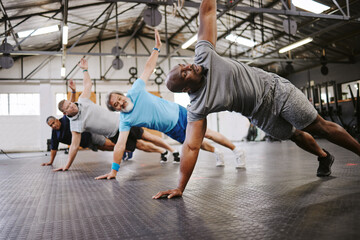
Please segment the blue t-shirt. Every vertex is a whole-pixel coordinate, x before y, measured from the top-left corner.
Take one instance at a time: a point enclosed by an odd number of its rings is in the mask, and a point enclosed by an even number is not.
[[[127,97],[130,98],[134,105],[132,111],[127,113],[121,112],[120,117],[119,131],[129,131],[131,127],[136,126],[141,127],[145,127],[151,129],[157,130],[164,133],[168,132],[173,129],[177,122],[179,117],[179,105],[175,103],[168,101],[158,97],[151,94],[145,90],[145,82],[139,78],[135,82],[132,87],[128,92]]]

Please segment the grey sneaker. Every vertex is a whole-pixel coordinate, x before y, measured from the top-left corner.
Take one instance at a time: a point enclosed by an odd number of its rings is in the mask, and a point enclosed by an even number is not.
[[[325,157],[318,157],[319,165],[318,169],[317,170],[317,176],[320,177],[326,177],[330,175],[331,173],[331,167],[335,159],[331,154],[324,149],[323,149],[327,154],[327,156]]]
[[[224,156],[222,152],[218,150],[217,149],[214,153],[216,156],[216,167],[223,167],[225,165],[224,160]]]
[[[246,163],[245,159],[246,155],[245,156],[245,151],[241,149],[238,147],[236,147],[233,151],[235,155],[236,159],[235,157],[235,166],[237,169],[246,168]]]

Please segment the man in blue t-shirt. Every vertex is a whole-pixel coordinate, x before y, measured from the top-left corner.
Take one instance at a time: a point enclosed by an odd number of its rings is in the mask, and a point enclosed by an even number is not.
[[[181,143],[183,143],[185,139],[187,120],[187,112],[185,108],[175,103],[167,101],[151,94],[145,90],[146,83],[154,70],[161,46],[161,42],[157,30],[155,30],[155,48],[146,63],[144,71],[138,80],[137,79],[132,87],[128,92],[126,96],[119,92],[114,91],[109,94],[107,100],[107,105],[110,111],[120,111],[120,122],[119,127],[120,135],[114,151],[114,161],[112,169],[110,173],[98,177],[95,179],[110,179],[115,177],[119,168],[120,158],[125,149],[125,144],[131,127],[145,127],[162,132]],[[211,130],[207,129],[206,133],[206,137],[234,151],[238,163],[237,168],[245,168],[245,156],[244,152],[233,144],[221,134]],[[204,141],[202,144],[202,149],[212,152],[218,153],[220,152],[208,143]],[[217,165],[224,165],[224,161],[221,159]],[[223,154],[219,153],[218,156]]]
[[[181,158],[181,176],[177,188],[157,193],[153,198],[159,198],[165,194],[170,198],[177,196],[181,196],[189,180],[196,161],[201,144],[206,131],[206,116],[210,113],[228,110],[238,112],[251,119],[252,123],[270,135],[280,139],[290,139],[303,149],[317,156],[319,163],[316,176],[321,177],[329,176],[334,159],[332,155],[318,145],[312,135],[323,137],[336,144],[350,150],[360,156],[360,144],[341,127],[337,124],[323,119],[300,91],[287,80],[273,73],[266,72],[258,68],[251,67],[232,59],[219,56],[215,50],[217,38],[217,8],[215,0],[202,0],[199,10],[199,20],[198,41],[195,47],[195,55],[194,64],[180,64],[172,69],[167,76],[166,85],[173,92],[188,92],[191,102],[188,108],[189,120],[186,138]]]

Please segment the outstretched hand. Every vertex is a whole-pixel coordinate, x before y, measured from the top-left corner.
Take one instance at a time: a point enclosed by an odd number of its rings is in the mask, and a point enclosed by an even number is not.
[[[179,189],[170,189],[172,190],[162,191],[159,192],[151,198],[156,199],[158,199],[162,197],[166,197],[164,196],[168,195],[167,198],[170,199],[174,197],[181,197],[182,195],[182,191]]]
[[[155,47],[159,49],[161,48],[162,44],[161,39],[159,33],[157,29],[155,29]]]
[[[69,88],[74,92],[76,92],[76,85],[72,78],[69,80]]]
[[[53,172],[62,171],[68,171],[68,168],[64,168],[66,167],[62,168],[58,168],[53,170]]]
[[[116,176],[116,175],[111,172],[110,173],[96,177],[94,178],[97,180],[105,179],[109,180],[117,177]]]
[[[41,166],[49,166],[53,164],[50,162],[45,162],[47,163],[42,163]]]
[[[80,63],[78,65],[81,69],[86,70],[88,70],[88,63],[86,59],[84,58],[83,57],[80,61]]]

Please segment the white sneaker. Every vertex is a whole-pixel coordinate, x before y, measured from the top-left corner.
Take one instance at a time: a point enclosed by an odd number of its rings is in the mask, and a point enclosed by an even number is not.
[[[235,157],[235,164],[236,164],[235,166],[237,169],[246,168],[246,164],[245,160],[246,154],[245,156],[245,151],[238,147],[236,147],[233,151],[235,155],[236,159]]]
[[[215,150],[214,152],[216,156],[216,167],[223,167],[225,165],[224,162],[224,156],[222,152],[216,149]]]

